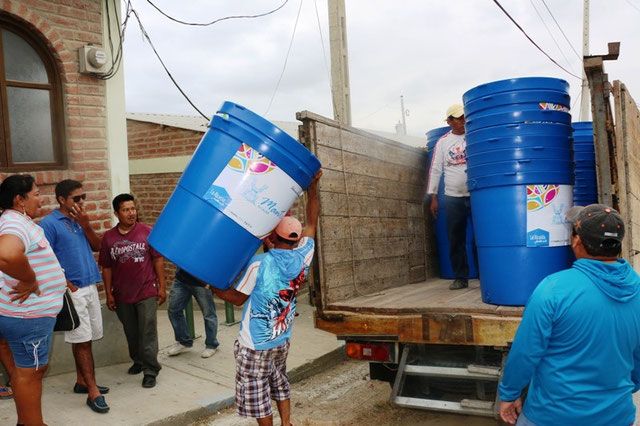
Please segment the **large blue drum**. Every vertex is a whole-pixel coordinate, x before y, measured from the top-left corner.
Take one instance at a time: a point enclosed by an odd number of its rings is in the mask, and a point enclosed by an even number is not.
[[[587,122],[574,122],[572,125],[574,130],[573,137],[573,144],[575,168],[574,205],[583,206],[593,204],[598,202],[594,139],[593,130],[593,123],[589,121]]]
[[[565,211],[572,206],[574,177],[573,168],[569,87],[567,81],[551,78],[518,78],[483,84],[466,92],[463,97],[465,107],[468,177],[480,273],[482,300],[488,303],[503,305],[524,305],[539,282],[548,275],[568,267],[570,228],[565,222]]]
[[[261,239],[271,232],[302,192],[308,187],[321,164],[304,146],[265,119],[237,104],[225,102],[209,125],[209,129],[201,141],[149,236],[149,243],[165,257],[194,276],[222,289],[228,288],[261,244]]]
[[[454,279],[455,275],[450,258],[450,247],[448,238],[445,203],[444,192],[444,174],[440,181],[437,195],[438,201],[438,210],[434,225],[438,257],[439,274],[441,278],[448,279]],[[473,235],[473,225],[470,217],[467,223],[466,244],[466,249],[469,268],[469,278],[478,278],[478,273],[474,253],[475,247]],[[433,129],[426,133],[427,138],[428,158],[429,166],[431,163],[433,154],[436,144],[440,137],[450,130],[448,126]],[[427,171],[429,174],[430,166]]]

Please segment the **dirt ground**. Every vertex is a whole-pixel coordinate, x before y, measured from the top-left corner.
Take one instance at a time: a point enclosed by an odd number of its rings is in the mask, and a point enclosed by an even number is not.
[[[456,415],[400,408],[390,405],[388,401],[391,390],[388,383],[369,379],[368,364],[363,362],[345,361],[322,373],[292,385],[292,425],[317,426],[323,425],[342,426],[398,425],[435,426],[496,426],[495,420],[488,418]],[[197,422],[192,426],[214,425],[219,426],[235,426],[256,425],[255,420],[243,419],[237,416],[233,407]],[[281,424],[274,403],[274,424]]]

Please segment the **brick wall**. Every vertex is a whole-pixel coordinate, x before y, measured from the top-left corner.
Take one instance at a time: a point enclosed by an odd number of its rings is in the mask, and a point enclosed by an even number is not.
[[[188,130],[165,126],[153,123],[142,122],[128,119],[127,122],[128,146],[129,159],[134,159],[157,158],[162,157],[192,155],[203,135],[202,132]]]
[[[79,73],[77,49],[88,43],[102,45],[101,0],[0,0],[0,13],[10,17],[44,41],[57,63],[63,90],[63,96],[67,168],[63,170],[43,171],[31,171],[43,195],[45,215],[57,206],[53,190],[57,182],[69,178],[83,182],[88,196],[85,206],[89,212],[94,228],[99,231],[110,228],[110,190],[106,133],[105,86],[104,81]],[[4,179],[9,174],[0,172],[0,179]]]

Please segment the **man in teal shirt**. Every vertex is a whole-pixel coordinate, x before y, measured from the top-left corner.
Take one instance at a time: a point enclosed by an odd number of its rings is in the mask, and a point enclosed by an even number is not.
[[[625,230],[623,220],[616,211],[604,205],[595,204],[585,207],[573,207],[567,214],[567,221],[573,225],[571,244],[577,260],[570,269],[550,275],[539,284],[529,300],[506,363],[504,375],[499,387],[501,417],[506,422],[523,426],[532,425],[550,425],[629,426],[635,422],[635,409],[632,396],[640,387],[640,278],[627,261],[619,258]],[[528,383],[529,388],[523,409],[520,395]]]

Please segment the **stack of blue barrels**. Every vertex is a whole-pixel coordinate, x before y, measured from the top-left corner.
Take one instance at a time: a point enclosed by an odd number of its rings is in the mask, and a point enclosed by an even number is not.
[[[435,222],[435,234],[438,253],[438,263],[441,278],[448,279],[456,279],[450,259],[450,247],[448,239],[444,192],[444,174],[440,180],[437,196],[438,204],[438,210]],[[466,244],[466,249],[469,268],[469,278],[478,278],[478,273],[474,255],[473,226],[470,218],[467,223]],[[432,162],[432,158],[437,141],[446,133],[451,129],[448,126],[433,129],[426,133],[427,138],[428,160],[429,166]]]
[[[599,202],[598,201],[596,172],[595,165],[595,154],[593,128],[593,122],[574,122],[573,127],[574,131],[573,136],[573,145],[575,168],[575,182],[573,194],[574,205],[581,206],[585,206]]]
[[[564,214],[572,203],[573,172],[569,86],[565,80],[533,77],[498,81],[481,85],[466,92],[463,97],[466,118],[467,170],[480,273],[483,302],[502,305],[524,305],[539,282],[548,275],[568,267],[569,241],[569,229],[564,220]],[[548,215],[548,225],[531,228],[541,216]]]

